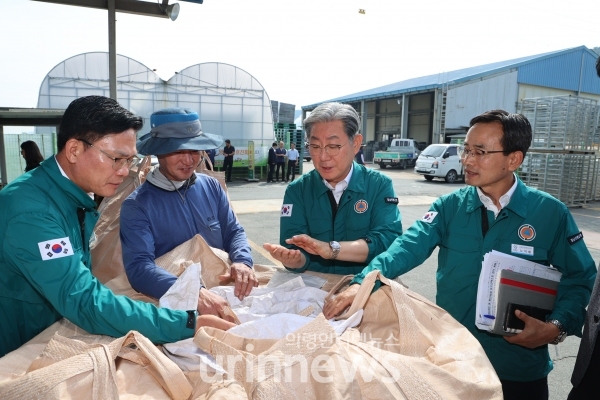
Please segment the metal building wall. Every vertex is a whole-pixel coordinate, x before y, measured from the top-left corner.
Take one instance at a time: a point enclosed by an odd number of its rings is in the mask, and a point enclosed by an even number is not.
[[[519,83],[574,91],[583,93],[596,94],[600,93],[600,81],[598,78],[594,67],[597,57],[594,53],[584,48],[579,48],[567,53],[554,56],[520,66],[518,80]]]
[[[515,112],[518,95],[517,71],[514,71],[488,78],[469,82],[460,86],[450,87],[447,92],[446,105],[446,116],[445,129],[453,129],[468,126],[470,119],[483,112],[494,109],[503,109],[510,112]]]

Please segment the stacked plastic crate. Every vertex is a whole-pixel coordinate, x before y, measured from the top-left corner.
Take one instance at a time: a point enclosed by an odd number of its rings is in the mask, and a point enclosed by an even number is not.
[[[532,125],[533,133],[532,145],[519,171],[520,178],[528,185],[547,192],[569,206],[577,206],[591,200],[600,200],[599,170],[600,164],[598,157],[598,142],[596,135],[598,124],[598,106],[596,100],[574,96],[555,96],[548,97],[524,99],[520,105],[520,112],[526,116]]]

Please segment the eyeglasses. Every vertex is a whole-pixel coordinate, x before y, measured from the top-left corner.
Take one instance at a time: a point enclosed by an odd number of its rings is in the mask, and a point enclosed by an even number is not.
[[[478,159],[484,156],[490,154],[499,153],[503,153],[506,151],[504,150],[500,150],[488,151],[480,149],[466,149],[465,146],[459,146],[457,149],[458,154],[461,159],[465,159],[471,156],[476,159]]]
[[[331,144],[323,146],[322,147],[317,145],[312,144],[308,145],[308,150],[312,157],[317,157],[321,155],[324,148],[327,154],[332,157],[337,156],[339,153],[341,148],[347,144],[346,143],[342,145],[335,144]]]
[[[96,149],[109,158],[113,161],[112,167],[116,172],[126,166],[129,168],[140,160],[136,155],[130,158],[116,158],[111,156],[101,149],[93,145],[86,140],[78,139],[82,142]]]

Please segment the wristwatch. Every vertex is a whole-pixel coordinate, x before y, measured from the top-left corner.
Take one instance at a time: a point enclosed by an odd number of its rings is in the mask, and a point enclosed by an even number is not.
[[[198,315],[197,311],[195,310],[189,310],[185,312],[187,312],[188,316],[186,324],[186,328],[190,329],[194,329],[196,324],[196,318]]]
[[[334,260],[335,259],[336,259],[341,249],[341,248],[340,244],[336,241],[331,241],[329,244],[330,247],[332,251],[332,255],[330,259]]]
[[[556,345],[564,341],[567,335],[567,333],[563,326],[561,322],[555,319],[551,320],[548,320],[547,323],[550,323],[554,325],[559,329],[559,333],[555,339],[549,344],[553,344]]]

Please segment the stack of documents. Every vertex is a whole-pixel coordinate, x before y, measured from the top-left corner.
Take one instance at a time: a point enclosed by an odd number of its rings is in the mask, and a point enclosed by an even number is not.
[[[513,256],[496,251],[492,251],[484,256],[478,287],[476,307],[475,323],[478,329],[501,335],[508,335],[520,332],[520,329],[510,329],[505,326],[506,312],[509,304],[516,304],[526,306],[531,306],[535,309],[545,309],[552,310],[561,273],[555,269]]]

